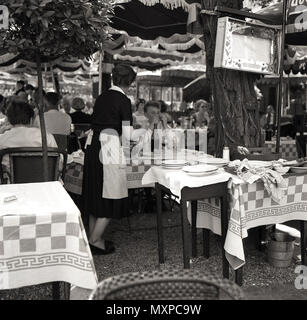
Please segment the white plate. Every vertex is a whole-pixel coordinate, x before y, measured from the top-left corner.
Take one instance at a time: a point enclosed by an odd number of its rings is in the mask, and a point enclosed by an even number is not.
[[[182,170],[183,166],[166,166],[162,165],[162,168],[168,170]]]
[[[163,161],[162,165],[164,166],[171,167],[177,167],[181,166],[182,167],[186,165],[187,163],[187,161],[183,160],[165,160],[167,161]]]
[[[205,163],[209,165],[221,166],[225,166],[229,164],[230,162],[224,159],[216,158],[209,158],[205,160],[201,160],[202,163]]]
[[[257,168],[267,168],[271,166],[272,166],[272,162],[264,161],[250,160],[252,161],[248,161],[251,166]]]
[[[195,166],[188,166],[183,168],[183,171],[190,174],[203,174],[215,172],[219,169],[218,168],[214,166],[206,165],[197,165]]]
[[[210,172],[196,173],[190,173],[186,172],[187,175],[194,177],[203,177],[213,175],[218,173],[218,171],[212,171],[214,172]]]
[[[291,172],[296,173],[307,173],[307,167],[292,167],[291,170]]]

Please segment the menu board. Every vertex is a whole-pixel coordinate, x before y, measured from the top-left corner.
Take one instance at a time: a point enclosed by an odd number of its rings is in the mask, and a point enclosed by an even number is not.
[[[227,17],[219,18],[218,25],[215,58],[215,63],[214,67],[219,68],[223,68],[241,71],[270,75],[277,74],[279,69],[279,51],[281,40],[281,33],[279,29],[251,23]]]

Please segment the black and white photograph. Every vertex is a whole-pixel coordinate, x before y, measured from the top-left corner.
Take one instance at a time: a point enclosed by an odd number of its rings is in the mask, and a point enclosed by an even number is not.
[[[184,316],[201,317],[211,308],[218,313],[223,310],[210,303],[218,301],[307,301],[307,0],[0,0],[0,301],[101,301],[100,315],[114,319]]]

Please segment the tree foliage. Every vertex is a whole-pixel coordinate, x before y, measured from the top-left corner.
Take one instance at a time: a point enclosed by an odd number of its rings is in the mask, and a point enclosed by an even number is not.
[[[43,87],[41,63],[60,57],[65,58],[73,57],[80,58],[85,58],[89,57],[100,48],[108,36],[106,30],[112,8],[112,0],[20,0],[0,0],[0,4],[7,6],[10,13],[9,30],[0,30],[0,48],[4,49],[15,54],[20,54],[25,58],[29,60],[36,61],[37,67],[39,94],[39,101],[38,105],[40,122],[42,137],[43,157],[44,179],[48,182],[48,159],[46,130],[44,117],[42,87]]]
[[[59,0],[55,1],[51,0],[0,0],[0,4],[4,4],[9,8],[10,14],[10,22],[9,29],[0,32],[0,47],[4,48],[13,53],[21,53],[30,58],[39,54],[43,60],[61,56],[67,57],[71,56],[81,58],[88,57],[98,50],[107,37],[106,28],[112,8],[112,4],[111,0]]]

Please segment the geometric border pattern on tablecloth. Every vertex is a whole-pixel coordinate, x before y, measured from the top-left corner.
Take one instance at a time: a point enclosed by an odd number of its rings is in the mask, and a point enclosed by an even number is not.
[[[83,256],[72,253],[59,252],[57,253],[51,253],[39,255],[22,256],[5,259],[0,259],[0,269],[10,271],[22,271],[30,269],[40,269],[48,267],[59,266],[67,266],[83,271],[87,271],[92,272],[93,270],[91,261],[87,258]]]

